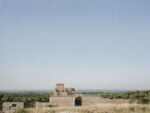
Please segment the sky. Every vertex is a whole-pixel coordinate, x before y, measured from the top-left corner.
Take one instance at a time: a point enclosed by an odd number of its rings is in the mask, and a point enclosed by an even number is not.
[[[66,87],[73,87],[77,89],[91,89],[114,90],[122,89],[133,90],[145,90],[150,89],[150,6],[150,0],[0,0],[0,90],[31,90],[35,89],[39,90],[44,89],[53,89],[56,83],[64,83]]]

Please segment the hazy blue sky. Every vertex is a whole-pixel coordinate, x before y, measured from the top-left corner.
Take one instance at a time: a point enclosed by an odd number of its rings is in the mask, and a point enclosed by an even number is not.
[[[0,90],[19,89],[52,89],[56,83],[63,82],[69,87],[74,87],[78,89],[150,89],[150,0],[0,0]]]

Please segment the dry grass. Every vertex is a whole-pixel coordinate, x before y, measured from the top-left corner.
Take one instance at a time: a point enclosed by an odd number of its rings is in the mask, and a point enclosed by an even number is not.
[[[119,105],[115,104],[100,104],[96,106],[79,107],[63,107],[51,108],[47,108],[31,109],[27,109],[31,112],[29,113],[150,113],[150,105],[146,105],[134,104],[117,104]]]

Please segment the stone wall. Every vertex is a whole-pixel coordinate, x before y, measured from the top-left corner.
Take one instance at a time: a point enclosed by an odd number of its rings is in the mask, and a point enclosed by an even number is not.
[[[56,84],[56,88],[55,89],[59,92],[64,92],[64,84]]]
[[[91,96],[75,95],[73,96],[54,96],[50,97],[50,105],[57,107],[58,106],[63,106],[61,107],[68,106],[75,106],[75,100],[77,97],[81,97],[82,104],[80,105],[83,106],[88,106],[102,104],[108,104],[106,103],[113,104],[119,104],[128,103],[128,100],[120,99],[106,99],[99,97]]]
[[[74,96],[51,96],[50,99],[50,104],[53,106],[74,106]]]
[[[4,101],[3,106],[2,110],[4,111],[11,110],[17,110],[25,108],[24,107],[24,103],[22,102],[5,102]]]
[[[36,102],[35,107],[38,108],[51,107],[50,103],[48,102]]]

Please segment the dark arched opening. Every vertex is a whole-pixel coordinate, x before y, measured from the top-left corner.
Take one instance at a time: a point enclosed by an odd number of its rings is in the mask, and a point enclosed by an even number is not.
[[[82,98],[80,97],[76,97],[75,100],[75,106],[82,106]]]

